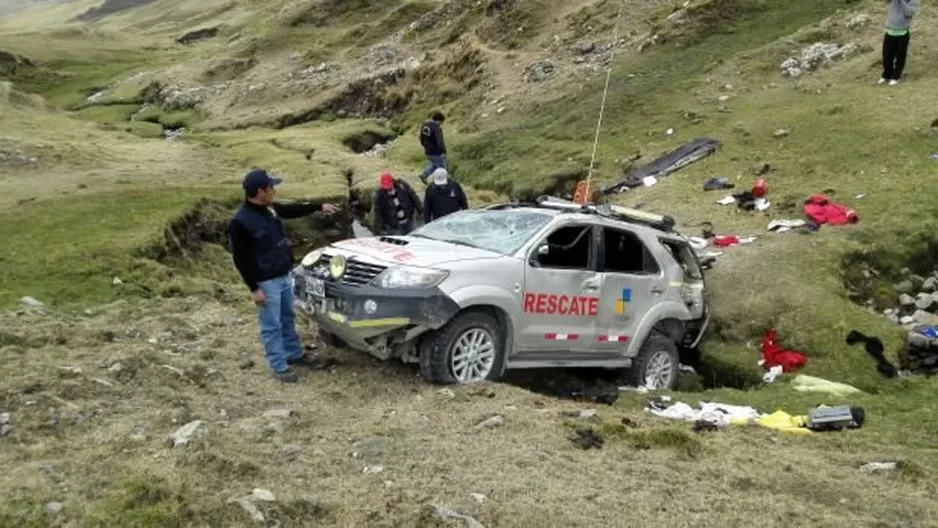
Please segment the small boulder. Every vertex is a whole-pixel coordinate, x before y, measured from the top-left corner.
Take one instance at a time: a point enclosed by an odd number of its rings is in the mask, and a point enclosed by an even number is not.
[[[905,325],[903,326],[913,324],[915,323],[915,319],[911,316],[905,316],[900,318],[900,324]]]
[[[790,135],[791,131],[787,129],[777,129],[773,134],[774,137],[778,139],[786,137]]]
[[[927,278],[923,281],[922,288],[924,292],[932,293],[938,291],[938,278],[932,276]]]
[[[893,286],[898,293],[903,294],[908,294],[915,290],[914,285],[910,280],[904,280]]]
[[[585,41],[578,44],[578,50],[581,55],[591,54],[595,49],[595,43],[591,41]]]
[[[916,301],[915,305],[917,309],[922,310],[928,310],[934,305],[935,301],[933,297],[929,295],[924,295],[926,296],[921,297]]]
[[[0,413],[0,425],[6,425],[10,423],[11,421],[11,414],[9,413],[3,412],[5,413]]]
[[[64,507],[63,503],[55,501],[51,501],[46,504],[45,507],[46,512],[51,515],[57,515],[63,511]]]
[[[497,415],[489,418],[481,422],[474,426],[474,430],[490,429],[500,427],[504,424],[504,419],[501,415]]]
[[[3,424],[5,425],[0,426],[0,437],[5,437],[12,433],[12,426],[8,424]]]
[[[900,306],[905,307],[910,307],[916,305],[916,299],[912,297],[906,293],[902,293],[899,298]]]
[[[272,409],[267,411],[263,414],[264,418],[273,418],[286,419],[291,417],[295,414],[293,410],[283,408],[285,409]]]
[[[170,440],[171,447],[185,446],[189,444],[199,430],[205,423],[201,420],[194,420],[181,427],[171,435]]]
[[[872,20],[870,16],[866,14],[861,13],[853,16],[846,21],[845,25],[847,29],[854,30],[865,26],[869,24]]]
[[[923,310],[917,310],[912,316],[914,322],[918,324],[929,325],[934,325],[938,326],[938,315],[932,314]]]

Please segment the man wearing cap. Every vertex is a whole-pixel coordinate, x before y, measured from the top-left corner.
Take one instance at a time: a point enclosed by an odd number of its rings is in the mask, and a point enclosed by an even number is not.
[[[294,218],[310,215],[318,210],[331,215],[339,209],[333,204],[315,202],[294,204],[275,203],[276,186],[283,180],[271,176],[264,169],[254,169],[247,173],[243,181],[245,200],[230,222],[229,233],[234,263],[249,290],[258,309],[261,340],[265,349],[265,357],[276,378],[284,382],[295,383],[298,377],[290,370],[290,365],[301,363],[312,364],[312,360],[304,355],[296,329],[293,302],[293,283],[290,273],[294,264],[293,255],[280,218]]]
[[[401,235],[407,235],[416,228],[415,215],[422,210],[422,203],[410,185],[402,179],[393,177],[392,173],[386,172],[379,177],[380,188],[375,192],[374,201],[374,212],[375,224],[378,234]]]
[[[424,221],[427,223],[457,211],[468,209],[467,198],[462,188],[458,182],[449,178],[446,169],[438,168],[431,174],[432,184],[428,186],[425,192],[424,207]]]

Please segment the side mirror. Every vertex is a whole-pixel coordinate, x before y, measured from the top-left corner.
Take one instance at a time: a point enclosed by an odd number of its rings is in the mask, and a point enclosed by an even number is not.
[[[549,245],[547,244],[543,244],[539,246],[537,250],[537,254],[541,256],[548,255],[549,253]]]

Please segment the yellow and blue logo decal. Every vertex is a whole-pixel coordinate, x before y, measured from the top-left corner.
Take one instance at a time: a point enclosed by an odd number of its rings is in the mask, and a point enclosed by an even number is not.
[[[615,304],[615,314],[624,314],[626,311],[626,304],[631,301],[631,288],[626,288],[622,290],[620,298],[616,299]]]

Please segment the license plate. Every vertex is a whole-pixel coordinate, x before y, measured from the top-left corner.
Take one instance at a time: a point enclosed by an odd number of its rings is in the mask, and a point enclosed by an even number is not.
[[[307,284],[307,294],[313,297],[320,298],[320,299],[325,297],[325,291],[324,280],[315,278],[309,278]]]

